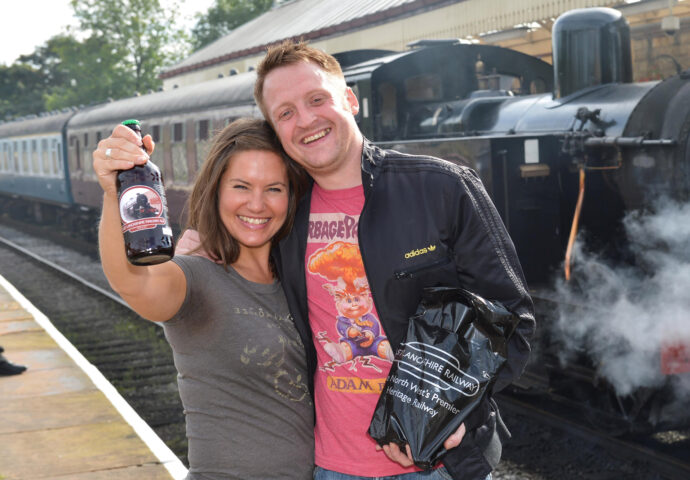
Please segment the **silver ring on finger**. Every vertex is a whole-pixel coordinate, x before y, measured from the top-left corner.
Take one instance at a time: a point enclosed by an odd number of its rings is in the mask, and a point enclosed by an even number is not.
[[[109,159],[111,158],[112,150],[111,148],[107,148],[105,152],[105,157]]]

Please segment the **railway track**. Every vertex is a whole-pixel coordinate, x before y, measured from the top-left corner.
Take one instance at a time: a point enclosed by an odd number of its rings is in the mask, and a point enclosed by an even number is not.
[[[658,476],[652,477],[652,473],[634,472],[640,475],[633,478],[661,478],[672,480],[685,480],[690,478],[690,462],[688,455],[690,444],[690,437],[687,432],[675,432],[676,441],[670,442],[659,441],[664,437],[669,438],[674,433],[640,436],[615,436],[587,424],[585,420],[578,415],[574,415],[567,399],[560,401],[553,395],[547,399],[530,396],[520,396],[502,393],[498,395],[497,401],[505,415],[520,415],[563,431],[566,435],[578,437],[597,447],[601,448],[622,461],[634,461],[639,464],[644,464],[650,472],[655,472]]]
[[[55,326],[113,385],[131,406],[181,460],[187,466],[187,447],[182,406],[177,392],[176,373],[170,349],[159,326],[142,319],[134,312],[98,278],[101,272],[91,272],[95,279],[88,279],[74,273],[73,268],[60,265],[0,235],[0,273],[21,291],[36,307],[47,315]]]
[[[42,311],[47,314],[55,325],[111,382],[120,393],[186,465],[186,442],[182,409],[177,392],[176,375],[169,347],[158,325],[143,320],[109,289],[93,249],[81,254],[54,245],[41,230],[35,230],[18,240],[11,235],[0,223],[0,272]],[[610,479],[621,477],[653,480],[690,478],[690,466],[682,455],[690,450],[689,432],[682,433],[679,441],[667,443],[652,438],[624,439],[605,435],[575,418],[567,406],[554,407],[553,398],[538,401],[536,397],[501,395],[498,400],[505,420],[514,438],[504,446],[503,460],[493,475],[495,480],[563,480],[587,478]],[[63,238],[57,241],[63,245],[70,243]],[[90,249],[85,244],[80,250]]]

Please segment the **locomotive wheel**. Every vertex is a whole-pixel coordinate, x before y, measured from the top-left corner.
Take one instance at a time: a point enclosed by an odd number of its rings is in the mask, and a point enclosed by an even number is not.
[[[652,394],[651,390],[641,389],[631,395],[624,397],[618,395],[609,387],[603,387],[609,390],[605,395],[600,395],[596,398],[596,402],[589,402],[590,408],[586,409],[585,417],[595,429],[605,431],[610,435],[619,436],[629,434],[647,434],[653,432],[653,427],[645,417]]]

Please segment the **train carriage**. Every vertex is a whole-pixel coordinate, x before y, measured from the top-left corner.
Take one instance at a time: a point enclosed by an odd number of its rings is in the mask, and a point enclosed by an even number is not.
[[[77,204],[90,207],[97,216],[100,212],[102,192],[96,181],[92,165],[91,154],[100,139],[109,136],[114,126],[127,118],[137,118],[142,123],[142,131],[152,135],[156,147],[151,158],[161,170],[165,183],[171,221],[179,228],[183,206],[196,174],[208,151],[213,134],[238,117],[260,115],[253,99],[254,72],[248,72],[169,91],[163,91],[94,106],[79,112],[71,119],[67,131],[67,139],[69,146],[69,170],[74,199]]]
[[[64,134],[68,121],[74,113],[71,109],[65,112],[29,117],[24,120],[0,124],[0,192],[7,197],[0,209],[20,218],[43,217],[52,213],[72,204],[71,186],[65,174],[67,170]],[[29,198],[34,202],[29,205],[15,200]]]
[[[70,186],[64,177],[66,157],[63,142],[63,132],[68,120],[75,113],[71,112],[32,118],[16,123],[0,124],[0,189],[4,192],[25,196],[29,195],[37,199],[55,203],[71,203]]]

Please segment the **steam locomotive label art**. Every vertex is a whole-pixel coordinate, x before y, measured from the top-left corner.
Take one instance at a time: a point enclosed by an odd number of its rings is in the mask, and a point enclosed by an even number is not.
[[[120,200],[120,214],[122,221],[123,232],[133,232],[155,228],[160,225],[166,225],[166,220],[162,217],[163,209],[163,202],[159,193],[149,187],[138,185],[126,189],[122,194]]]

